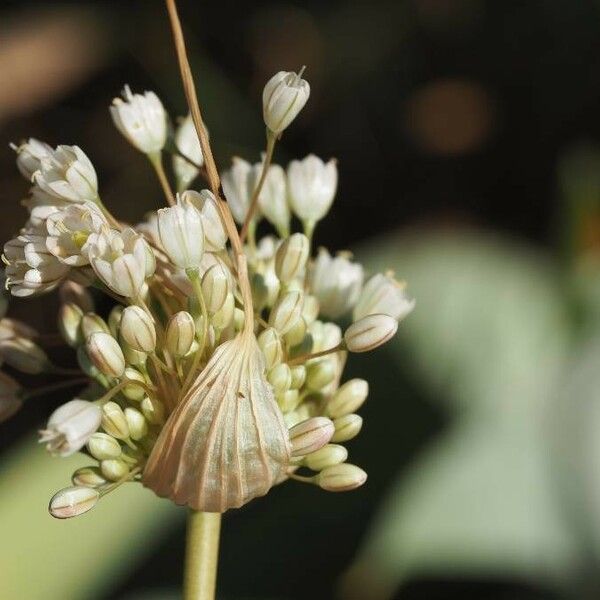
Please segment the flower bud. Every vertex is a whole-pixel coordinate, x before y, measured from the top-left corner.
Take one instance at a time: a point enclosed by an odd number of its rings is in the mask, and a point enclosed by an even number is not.
[[[272,368],[267,374],[267,379],[273,387],[275,394],[280,394],[286,391],[290,388],[292,379],[290,367],[285,363],[280,363]]]
[[[83,342],[83,338],[80,327],[83,316],[83,312],[79,306],[73,303],[67,303],[60,306],[58,317],[58,328],[63,338],[69,346],[76,347]]]
[[[143,414],[138,410],[131,407],[127,407],[124,412],[128,425],[131,439],[137,441],[143,438],[147,434],[148,430],[147,422]]]
[[[281,410],[284,414],[289,412],[295,410],[301,400],[298,389],[290,389],[277,395],[276,398],[278,404]]]
[[[211,319],[212,325],[218,330],[223,330],[231,323],[234,317],[235,301],[233,294],[229,293],[221,309],[214,314]]]
[[[71,455],[80,450],[97,430],[100,425],[102,416],[100,408],[95,404],[86,400],[74,399],[59,407],[51,414],[45,429],[40,431],[40,443],[46,443],[46,448],[51,454],[63,457]]]
[[[291,374],[292,378],[291,383],[291,389],[300,389],[305,382],[306,378],[306,367],[303,365],[296,365],[291,368]]]
[[[110,332],[116,340],[119,336],[120,326],[124,309],[122,305],[116,305],[110,312],[108,318],[108,324]]]
[[[120,345],[122,349],[126,364],[131,366],[140,368],[144,367],[147,361],[147,355],[145,352],[141,352],[132,348],[122,339]]]
[[[292,448],[292,456],[300,456],[312,453],[318,450],[328,443],[334,432],[334,425],[332,421],[325,417],[313,417],[302,422],[296,425],[289,430],[290,440]]]
[[[284,337],[286,344],[289,348],[296,346],[301,343],[305,336],[307,331],[307,325],[305,319],[301,317],[292,328],[286,333]]]
[[[103,475],[107,479],[111,481],[117,481],[127,476],[129,472],[129,467],[122,459],[108,459],[101,461],[100,468]]]
[[[372,350],[383,344],[393,337],[397,331],[398,323],[394,318],[383,314],[369,315],[350,325],[344,334],[344,339],[346,347],[349,351],[358,353]]]
[[[278,248],[275,259],[275,271],[277,276],[282,283],[287,284],[302,274],[306,265],[310,249],[310,244],[307,237],[300,233],[295,233],[286,239]]]
[[[322,448],[304,457],[303,463],[309,468],[314,471],[320,471],[334,465],[340,464],[347,460],[348,453],[345,447],[335,444],[327,444]]]
[[[303,301],[303,295],[301,292],[294,291],[286,293],[283,297],[281,297],[270,312],[269,321],[269,325],[278,330],[280,334],[284,335],[293,328],[301,317]]]
[[[195,339],[196,330],[194,320],[191,314],[185,311],[180,311],[172,316],[168,323],[166,331],[166,346],[169,352],[174,356],[180,358],[186,355],[190,350]]]
[[[354,321],[357,321],[366,316],[372,314],[386,314],[399,321],[408,315],[414,308],[415,304],[415,300],[409,298],[405,290],[405,285],[395,280],[391,275],[379,273],[373,276],[365,285],[361,293],[353,312]]]
[[[363,418],[356,414],[348,414],[334,419],[335,432],[332,437],[331,441],[336,443],[348,441],[356,437],[362,428]]]
[[[258,344],[264,356],[266,369],[269,370],[282,360],[283,353],[281,341],[280,337],[276,329],[271,327],[263,330],[258,337]]]
[[[95,332],[87,339],[86,346],[88,354],[91,360],[100,372],[110,377],[119,377],[123,375],[125,368],[125,359],[122,351],[118,343],[110,334],[102,332]]]
[[[0,362],[3,360],[10,366],[18,371],[28,374],[39,374],[47,370],[50,366],[48,358],[45,352],[36,344],[32,341],[28,339],[20,337],[9,339],[0,340]]]
[[[0,372],[0,423],[10,418],[22,407],[23,401],[20,395],[20,385],[12,378],[4,373]]]
[[[192,203],[179,200],[177,205],[158,210],[158,230],[161,243],[166,253],[174,265],[183,269],[196,269],[200,266],[204,250],[204,234],[201,213]]]
[[[80,325],[81,331],[81,335],[84,341],[86,340],[94,333],[100,332],[109,333],[109,329],[108,326],[102,317],[94,313],[85,313],[82,318]]]
[[[318,360],[307,365],[306,378],[306,387],[310,390],[315,391],[319,391],[334,380],[337,374],[337,365],[332,359],[324,359]]]
[[[123,411],[117,403],[111,401],[106,403],[102,407],[102,427],[107,434],[117,439],[127,439],[129,436],[129,428]]]
[[[266,126],[271,132],[278,134],[285,130],[295,118],[306,103],[310,94],[310,86],[301,76],[304,68],[299,73],[280,71],[267,82],[263,91],[263,115]]]
[[[152,319],[145,310],[138,306],[132,305],[124,309],[122,315],[120,322],[120,334],[123,340],[133,349],[140,352],[150,353],[154,351],[156,344],[156,333],[154,323]]]
[[[64,519],[78,516],[90,510],[95,506],[101,496],[98,491],[92,488],[77,486],[62,489],[51,498],[49,505],[49,512],[54,518]]]
[[[78,346],[76,355],[78,364],[83,372],[91,378],[101,383],[105,388],[109,385],[107,377],[98,370],[89,357],[86,346]]]
[[[356,412],[366,400],[369,391],[368,382],[362,379],[356,378],[348,381],[339,388],[326,406],[327,415],[333,419],[347,415]]]
[[[87,446],[90,453],[93,457],[100,461],[109,459],[120,458],[122,451],[119,442],[113,437],[105,433],[98,432],[92,435],[87,442]]]
[[[67,280],[59,287],[59,297],[62,304],[72,303],[76,305],[85,313],[94,311],[94,301],[89,291],[82,285],[71,280]]]
[[[94,488],[99,487],[107,483],[106,479],[102,475],[99,468],[95,466],[89,466],[87,467],[83,467],[75,471],[72,476],[72,481],[73,485],[78,486],[90,487]]]
[[[222,308],[226,301],[229,291],[229,276],[223,265],[216,263],[206,271],[202,279],[202,291],[205,301],[207,310],[210,315],[214,314]]]
[[[233,320],[234,324],[234,329],[238,332],[242,330],[245,322],[245,312],[240,308],[236,307],[234,310],[234,316]]]
[[[136,385],[136,381],[144,384],[146,381],[143,375],[136,369],[131,367],[127,367],[124,373],[124,377],[128,380],[132,381],[132,383],[124,386],[121,393],[130,400],[137,401],[141,401],[145,395],[145,387],[141,385]]]
[[[150,424],[157,425],[162,425],[165,420],[165,410],[163,404],[157,400],[149,397],[145,397],[140,404],[141,411]]]
[[[328,467],[321,471],[317,477],[317,483],[323,490],[334,492],[341,492],[353,490],[363,485],[367,478],[367,474],[361,469],[353,464],[343,463]]]
[[[304,303],[302,312],[302,316],[308,325],[314,322],[318,317],[320,308],[318,300],[314,295],[306,294],[304,298]]]

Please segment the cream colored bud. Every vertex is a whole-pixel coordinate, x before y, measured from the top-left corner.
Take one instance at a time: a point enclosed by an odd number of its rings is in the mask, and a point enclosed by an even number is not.
[[[307,365],[306,382],[306,387],[313,391],[319,391],[333,381],[337,374],[337,366],[334,360],[325,358],[311,363]]]
[[[275,271],[277,276],[281,282],[287,284],[303,273],[310,251],[310,243],[307,237],[300,233],[295,233],[285,240],[280,246],[277,251],[275,259]]]
[[[263,115],[266,126],[271,132],[278,134],[285,130],[296,117],[306,103],[310,94],[310,85],[301,77],[303,68],[300,73],[280,71],[273,76],[266,84],[263,91]]]
[[[51,498],[49,505],[49,512],[54,518],[64,519],[78,516],[90,510],[95,506],[101,496],[98,491],[92,488],[80,486],[75,486],[62,489]]]
[[[139,382],[145,385],[145,378],[138,370],[132,367],[126,367],[124,374],[124,378],[133,382],[123,387],[122,392],[123,395],[130,400],[135,401],[141,401],[145,395],[145,386],[138,385],[134,382]]]
[[[129,306],[123,310],[120,322],[120,335],[125,342],[133,349],[140,352],[150,353],[154,351],[156,344],[156,333],[154,323],[152,319],[145,310],[138,306]]]
[[[291,411],[295,410],[301,400],[298,389],[290,389],[277,395],[276,398],[278,404],[281,410],[284,414]]]
[[[335,432],[332,437],[332,442],[338,443],[348,441],[356,437],[362,428],[363,418],[356,414],[348,414],[334,419]]]
[[[147,422],[143,414],[138,410],[131,407],[127,407],[124,412],[129,428],[131,440],[137,441],[143,438],[147,434],[148,430]]]
[[[100,372],[92,362],[88,354],[86,347],[84,345],[78,347],[76,353],[78,365],[83,372],[91,378],[96,380],[106,387],[108,384],[108,380],[106,376]]]
[[[108,318],[108,324],[110,333],[118,340],[121,321],[124,310],[123,306],[117,304],[110,312]]]
[[[89,291],[82,285],[67,279],[59,288],[59,297],[62,304],[72,303],[76,305],[85,313],[94,311],[94,301]]]
[[[218,330],[224,330],[232,322],[234,317],[235,301],[233,294],[229,293],[222,308],[213,315],[211,321],[212,325]]]
[[[336,392],[327,405],[326,409],[328,416],[334,419],[340,417],[356,412],[363,404],[367,398],[369,389],[368,382],[362,379],[357,378],[348,381],[341,386]]]
[[[148,355],[144,352],[137,351],[129,346],[125,341],[121,339],[120,344],[122,349],[126,364],[135,367],[143,368],[146,363]]]
[[[313,417],[296,425],[289,430],[290,440],[292,448],[292,456],[302,456],[317,451],[329,442],[334,432],[334,425],[332,421],[325,417]]]
[[[93,333],[101,332],[108,333],[110,332],[108,326],[102,317],[94,313],[88,313],[83,315],[80,325],[81,329],[81,334],[84,341],[88,339]]]
[[[100,466],[101,471],[104,476],[107,479],[111,481],[117,481],[126,477],[129,473],[129,467],[122,459],[108,459],[101,461]]]
[[[230,282],[229,275],[222,264],[216,263],[207,270],[202,278],[202,291],[208,312],[211,316],[222,308],[230,291]]]
[[[265,359],[265,365],[267,370],[271,369],[282,360],[283,353],[281,339],[276,329],[269,327],[261,332],[258,337],[258,343]]]
[[[244,311],[240,308],[236,307],[234,310],[234,319],[233,317],[234,325],[234,329],[237,331],[242,331],[245,321],[245,315]]]
[[[334,465],[340,464],[347,460],[348,453],[345,447],[335,444],[327,444],[322,448],[306,456],[303,462],[309,468],[314,471],[320,471]]]
[[[280,394],[286,391],[290,388],[292,379],[290,367],[285,363],[280,363],[271,369],[267,374],[267,379],[273,387],[275,394]]]
[[[91,360],[100,372],[110,377],[121,377],[125,369],[125,359],[121,348],[115,339],[110,334],[102,332],[95,332],[86,340],[86,346],[88,354]]]
[[[28,374],[39,374],[49,369],[50,365],[47,355],[37,344],[26,338],[17,337],[10,339],[5,339],[0,341],[0,363],[3,361],[16,370]]]
[[[318,317],[320,309],[318,299],[312,295],[309,294],[305,295],[302,313],[302,315],[307,324],[309,325],[315,321]]]
[[[307,325],[305,319],[301,317],[292,328],[285,334],[284,338],[286,343],[288,347],[292,347],[296,346],[301,343],[305,336],[307,331]]]
[[[366,482],[367,474],[361,469],[353,464],[343,463],[328,467],[320,472],[317,477],[317,483],[323,490],[334,492],[341,492],[353,490],[361,486]]]
[[[394,336],[398,327],[398,323],[392,316],[381,314],[369,315],[350,325],[344,334],[344,339],[346,347],[350,352],[366,352],[374,349],[382,345]]]
[[[117,439],[127,439],[129,436],[129,429],[125,415],[121,407],[116,403],[111,401],[106,403],[102,407],[102,427],[107,434]]]
[[[88,449],[91,455],[98,460],[104,460],[116,458],[119,458],[122,452],[119,442],[113,437],[105,433],[98,432],[92,435],[87,442]]]
[[[174,356],[179,358],[185,356],[190,350],[194,341],[196,332],[194,320],[191,314],[186,311],[180,311],[172,316],[168,323],[166,331],[166,346],[169,352]]]
[[[165,409],[163,404],[159,401],[155,399],[151,399],[150,397],[146,397],[139,403],[143,414],[150,424],[157,425],[162,425],[165,420]]]
[[[73,485],[78,486],[90,487],[94,488],[99,487],[107,483],[106,479],[103,477],[99,468],[95,466],[89,466],[87,467],[83,467],[75,471],[72,476],[72,481]]]
[[[280,334],[284,335],[293,328],[301,317],[303,302],[303,293],[296,291],[286,293],[283,297],[281,297],[270,312],[269,321],[269,325],[278,330]]]
[[[313,335],[311,332],[307,332],[307,333],[299,344],[289,349],[289,358],[293,358],[304,355],[312,353],[315,347]]]
[[[60,306],[58,317],[58,328],[63,338],[69,346],[76,347],[83,342],[83,337],[81,333],[80,325],[83,317],[83,312],[79,306],[73,303],[67,303]]]
[[[304,384],[306,380],[306,367],[303,365],[296,365],[291,368],[291,377],[292,375],[291,388],[294,389],[300,389]]]

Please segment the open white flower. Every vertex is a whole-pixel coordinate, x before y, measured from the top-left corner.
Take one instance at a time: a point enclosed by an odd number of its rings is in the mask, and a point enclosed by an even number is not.
[[[221,175],[221,181],[224,193],[234,218],[238,224],[243,224],[247,214],[252,196],[254,179],[252,172],[252,165],[243,159],[235,156],[232,160],[232,167]],[[254,219],[258,218],[257,213],[255,213]]]
[[[287,198],[286,183],[286,175],[284,169],[278,165],[270,165],[258,198],[258,204],[262,213],[269,222],[274,225],[281,237],[286,237],[289,233],[289,225],[291,216]],[[251,186],[252,190],[256,188],[263,168],[263,163],[258,163],[253,166],[251,174]]]
[[[204,250],[204,236],[201,213],[193,204],[179,197],[177,205],[158,210],[158,229],[162,246],[174,265],[183,269],[198,268],[201,262]]]
[[[190,113],[186,118],[182,120],[175,134],[175,144],[178,151],[190,160],[187,160],[181,156],[173,155],[173,170],[177,178],[179,191],[185,190],[198,174],[199,170],[195,165],[201,167],[204,161],[200,142],[192,119]]]
[[[77,146],[60,145],[48,155],[40,159],[40,168],[33,175],[33,180],[40,189],[48,195],[64,202],[73,202],[78,203],[87,201],[94,202],[98,200],[98,186],[96,172],[91,162],[82,150]]]
[[[72,204],[50,214],[46,220],[48,235],[46,242],[47,249],[62,262],[70,266],[82,266],[89,263],[87,252],[87,243],[89,235],[93,233],[99,233],[103,227],[109,227],[106,219],[96,205],[91,203]]]
[[[16,163],[19,170],[26,179],[30,180],[35,172],[40,169],[40,162],[42,158],[46,158],[52,154],[53,150],[48,144],[31,137],[28,141],[23,143],[18,146],[14,145],[11,147],[16,151],[17,155]]]
[[[308,100],[310,93],[310,86],[306,80],[301,78],[303,68],[300,73],[281,71],[275,74],[266,84],[263,91],[263,116],[267,128],[274,133],[278,134],[285,130],[296,117]]]
[[[152,154],[161,151],[165,144],[167,133],[167,117],[166,112],[159,98],[152,91],[147,91],[143,94],[133,94],[128,86],[124,86],[123,98],[114,98],[110,111],[115,125],[131,144],[139,150],[147,154]]]
[[[361,319],[367,315],[379,313],[388,315],[399,321],[409,314],[414,308],[415,304],[415,300],[408,297],[404,285],[397,281],[390,275],[379,273],[370,278],[365,285],[361,293],[353,312],[353,317],[355,321]]]
[[[93,269],[102,282],[117,294],[130,298],[134,298],[140,295],[146,278],[154,272],[155,265],[152,252],[142,235],[127,227],[121,232],[105,228],[99,233],[90,234],[87,242],[88,258]]]
[[[336,257],[332,257],[327,250],[321,248],[310,272],[310,285],[312,293],[318,299],[322,314],[331,318],[336,318],[343,315],[353,308],[357,301],[361,290],[363,279],[363,270],[360,264],[351,262],[347,254],[339,253]]]

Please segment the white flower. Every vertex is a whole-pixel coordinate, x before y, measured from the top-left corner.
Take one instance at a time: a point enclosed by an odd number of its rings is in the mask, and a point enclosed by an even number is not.
[[[285,130],[295,118],[306,103],[310,94],[310,87],[307,81],[301,78],[302,70],[300,73],[280,71],[269,80],[263,89],[263,115],[265,123],[268,129],[277,134]]]
[[[201,262],[204,250],[204,234],[201,213],[192,203],[184,200],[180,197],[177,205],[167,208],[159,209],[158,214],[158,228],[162,246],[174,265],[183,269],[198,268]]]
[[[102,412],[99,406],[86,400],[74,399],[56,409],[49,418],[46,429],[40,431],[40,443],[46,443],[47,450],[53,454],[63,457],[73,454],[82,448],[86,443],[91,435],[96,432],[100,425]]]
[[[160,250],[163,250],[158,230],[158,216],[156,211],[151,211],[145,215],[145,220],[134,226],[135,230],[142,234],[151,242],[153,246]]]
[[[281,237],[287,237],[289,234],[290,210],[288,205],[286,187],[286,179],[285,172],[281,166],[277,165],[270,165],[258,198],[258,204],[262,213],[268,221],[274,225]],[[263,168],[263,163],[258,163],[253,166],[251,174],[251,189],[254,190],[258,184]]]
[[[223,173],[221,179],[224,194],[236,222],[241,225],[244,223],[252,196],[254,179],[252,175],[252,166],[246,161],[238,157],[234,157],[232,161],[232,167]]]
[[[363,288],[358,301],[354,309],[353,316],[354,320],[356,321],[368,315],[377,313],[386,314],[399,321],[409,314],[413,309],[415,305],[415,300],[409,298],[402,284],[395,280],[392,276],[379,273],[370,278]]]
[[[203,190],[199,192],[188,190],[182,194],[182,199],[192,204],[200,211],[201,215],[206,247],[207,252],[217,252],[221,250],[225,247],[227,241],[227,237],[214,196],[209,190]]]
[[[20,390],[19,384],[9,376],[0,372],[0,423],[12,417],[23,405],[23,401],[19,394]]]
[[[3,258],[7,266],[5,270],[6,284],[10,289],[12,295],[23,297],[52,290],[61,282],[68,272],[70,267],[62,263],[47,250],[45,232],[34,230],[22,232],[18,237],[5,243]]]
[[[89,234],[87,246],[89,261],[98,277],[111,289],[117,294],[131,298],[139,296],[146,278],[153,274],[155,266],[152,252],[142,235],[137,233],[132,228],[126,228],[121,232],[114,230],[105,229],[98,233]]]
[[[200,142],[192,119],[190,113],[180,124],[175,134],[175,144],[179,152],[188,158],[198,166],[202,166],[204,161]],[[196,177],[199,171],[197,167],[181,156],[173,155],[173,169],[178,182],[178,188],[180,191],[185,190]]]
[[[324,217],[330,208],[336,192],[338,176],[336,162],[332,158],[327,164],[315,155],[311,154],[301,161],[294,160],[290,162],[287,170],[289,199],[294,212],[303,222],[315,223]]]
[[[167,117],[166,112],[160,100],[153,92],[147,91],[142,95],[132,93],[129,86],[125,86],[123,92],[123,98],[114,98],[110,111],[115,125],[134,147],[145,153],[150,154],[159,152],[164,146],[167,134]]]
[[[64,202],[73,202],[78,203],[87,201],[94,202],[98,200],[98,188],[96,172],[91,162],[82,150],[77,146],[60,145],[48,155],[40,159],[40,168],[33,175],[33,180],[45,194]]]
[[[87,243],[89,235],[93,233],[99,233],[103,227],[107,228],[108,224],[104,216],[95,204],[87,203],[83,204],[71,204],[50,214],[46,220],[46,227],[49,235],[46,240],[46,248],[62,262],[70,266],[82,266],[89,263],[87,252]]]
[[[54,150],[47,144],[34,138],[30,138],[28,141],[18,146],[12,145],[17,154],[16,164],[18,169],[25,178],[31,181],[33,174],[40,169],[40,163],[41,159],[50,156]]]
[[[332,318],[338,318],[353,308],[359,297],[363,279],[363,270],[360,264],[351,262],[344,253],[340,253],[333,259],[326,249],[321,248],[310,272],[310,284],[312,292],[317,298],[323,315]]]

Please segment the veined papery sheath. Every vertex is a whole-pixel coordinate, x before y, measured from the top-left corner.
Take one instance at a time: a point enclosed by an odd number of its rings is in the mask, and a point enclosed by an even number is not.
[[[143,474],[143,483],[160,496],[169,498],[176,503],[207,512],[224,512],[230,508],[240,507],[254,498],[266,494],[270,488],[284,478],[289,463],[291,450],[288,432],[270,386],[264,377],[264,361],[254,334],[250,331],[244,331],[234,339],[223,343],[216,351],[201,374],[167,420],[151,453]]]

